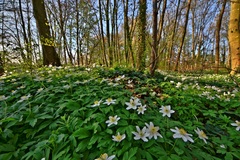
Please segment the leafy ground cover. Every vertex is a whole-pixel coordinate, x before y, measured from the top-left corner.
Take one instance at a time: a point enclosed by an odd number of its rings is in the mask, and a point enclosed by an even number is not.
[[[226,75],[182,75],[158,72],[154,78],[145,73],[119,68],[112,69],[67,67],[63,68],[47,67],[30,72],[13,73],[1,78],[0,87],[0,160],[18,159],[55,160],[80,160],[106,159],[133,160],[163,160],[185,160],[240,159],[240,95],[239,88],[240,78]]]

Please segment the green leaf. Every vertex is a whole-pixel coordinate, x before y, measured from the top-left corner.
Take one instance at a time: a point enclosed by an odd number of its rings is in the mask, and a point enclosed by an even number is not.
[[[128,126],[128,122],[125,120],[120,120],[118,124],[118,126]]]
[[[65,142],[62,140],[66,137],[68,136],[64,134],[60,134],[59,136],[58,134],[58,138],[56,142],[57,143]]]
[[[123,158],[124,160],[128,160],[129,159],[128,155],[128,151],[124,153]]]
[[[13,155],[13,153],[9,152],[11,153],[8,153],[0,154],[0,159],[3,160],[11,160]]]
[[[77,152],[81,151],[79,152],[84,151],[88,148],[87,147],[89,142],[89,139],[85,139],[81,141],[78,145],[76,149],[76,153]]]
[[[14,145],[10,144],[1,144],[0,147],[0,152],[12,152],[16,150],[14,149],[16,149]]]
[[[180,158],[179,156],[175,154],[171,154],[170,156],[172,160],[181,160],[181,156]]]
[[[148,152],[143,150],[141,151],[143,156],[148,160],[153,160],[153,158],[151,154]]]
[[[123,145],[122,143],[123,147],[120,149],[122,150],[118,150],[117,155],[119,156],[123,153],[129,150],[132,144],[131,142],[127,141],[123,141]]]
[[[66,107],[70,110],[72,111],[80,109],[80,107],[79,103],[76,102],[72,100],[70,100],[66,103]]]
[[[51,115],[49,115],[45,113],[44,114],[40,114],[38,117],[38,119],[52,119],[54,117]]]
[[[88,129],[84,128],[80,128],[74,132],[73,135],[74,136],[78,138],[79,139],[83,139],[91,136],[91,135]]]
[[[185,152],[184,151],[177,147],[174,147],[175,152],[179,155],[181,155]]]
[[[29,124],[33,127],[36,125],[37,121],[37,119],[35,118],[30,120],[29,119]]]
[[[135,148],[131,148],[129,151],[129,158],[135,157],[133,156],[137,153],[138,147],[133,147]]]
[[[29,142],[24,144],[21,148],[21,150],[24,150],[28,148],[29,147],[33,146],[34,143],[35,145],[36,141],[31,141]]]
[[[145,143],[144,148],[148,148],[153,146],[155,142],[155,140],[149,140],[149,141]]]
[[[227,152],[225,157],[223,158],[226,160],[233,160],[233,157],[231,153],[229,152]]]
[[[69,138],[71,142],[71,143],[75,148],[77,146],[77,142],[75,137],[74,137],[72,134]]]
[[[231,153],[233,154],[232,155],[239,159],[240,159],[240,152],[236,151]]]
[[[97,142],[97,141],[102,139],[102,136],[100,136],[97,134],[96,134],[92,136],[88,145],[91,146]]]

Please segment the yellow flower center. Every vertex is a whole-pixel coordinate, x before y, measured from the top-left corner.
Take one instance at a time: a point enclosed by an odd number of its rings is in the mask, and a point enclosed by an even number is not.
[[[240,122],[238,121],[236,122],[237,126],[240,126]]]
[[[136,104],[134,100],[130,100],[130,104],[133,106],[137,105]]]
[[[207,138],[206,134],[202,131],[200,131],[199,135],[201,136],[199,137],[206,138]]]
[[[150,130],[152,134],[153,132],[153,134],[157,132],[157,128],[155,127],[151,127]]]
[[[96,106],[99,102],[100,101],[95,101],[94,103]]]
[[[140,137],[144,137],[145,134],[141,131],[139,133]]]
[[[114,117],[110,117],[110,120],[111,122],[115,122],[116,120]]]
[[[170,109],[165,108],[164,107],[164,112],[167,113],[171,112],[168,110]]]
[[[108,98],[107,101],[110,102],[112,101],[112,98]]]
[[[106,160],[108,157],[109,156],[105,153],[100,156],[100,157],[102,160]]]
[[[121,141],[122,140],[122,136],[120,135],[119,135],[115,136],[115,137],[117,141]]]
[[[179,129],[179,133],[182,135],[186,135],[187,133],[184,129],[180,128],[182,129]]]

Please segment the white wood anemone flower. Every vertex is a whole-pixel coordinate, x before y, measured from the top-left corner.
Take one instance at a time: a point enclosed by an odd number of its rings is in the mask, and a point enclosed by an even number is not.
[[[145,142],[149,141],[148,140],[147,137],[149,136],[149,132],[148,134],[147,129],[145,126],[142,130],[138,127],[140,126],[136,126],[137,132],[131,132],[135,135],[134,139],[136,140],[140,140],[141,139]]]
[[[105,122],[109,125],[107,125],[108,127],[114,124],[117,125],[118,121],[120,118],[120,116],[119,118],[116,114],[115,116],[109,116],[109,120],[108,120]]]
[[[106,101],[102,104],[107,104],[108,105],[117,103],[116,102],[116,100],[111,99],[113,98],[110,98],[106,99]]]
[[[163,138],[162,135],[157,131],[159,131],[159,127],[155,127],[153,123],[151,121],[149,124],[145,123],[145,124],[147,127],[147,133],[150,135],[148,136],[150,140],[152,138],[157,139],[159,137]]]
[[[102,100],[97,101],[99,100],[94,101],[94,103],[95,104],[91,105],[91,107],[95,107],[100,106],[100,105],[102,102]]]
[[[232,126],[236,126],[236,130],[239,131],[240,129],[240,123],[237,119],[235,122],[237,123],[231,123]]]
[[[204,132],[198,128],[194,131],[199,135],[197,136],[201,139],[207,144],[207,141],[206,141],[208,138]]]
[[[118,142],[120,142],[127,137],[126,136],[125,134],[121,135],[120,135],[119,131],[115,137],[113,134],[112,138],[114,138],[111,140]]]
[[[176,112],[173,110],[171,110],[171,106],[169,105],[165,106],[163,106],[161,107],[159,112],[163,114],[163,118],[164,116],[168,116],[170,118],[172,113]]]
[[[139,99],[135,97],[131,97],[130,102],[126,102],[125,104],[127,105],[126,111],[127,110],[133,109],[136,110],[138,106],[142,106],[141,105],[140,99]]]
[[[146,110],[146,105],[143,106],[141,105],[137,108],[138,114],[144,114],[144,113],[147,109]]]
[[[103,153],[105,154],[101,154],[99,158],[95,159],[96,160],[113,160],[115,157],[115,155],[110,156],[109,157],[107,153]]]
[[[187,133],[184,129],[180,128],[180,129],[177,127],[174,128],[176,129],[169,129],[173,132],[174,132],[173,138],[174,136],[175,140],[177,138],[182,138],[184,142],[185,142],[189,141],[193,143],[194,142],[192,138],[189,136],[193,136],[192,135]]]

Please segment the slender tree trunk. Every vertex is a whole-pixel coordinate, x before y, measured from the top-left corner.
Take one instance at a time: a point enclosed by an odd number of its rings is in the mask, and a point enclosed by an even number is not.
[[[222,6],[219,16],[217,20],[216,27],[216,32],[215,34],[216,38],[215,36],[216,40],[215,53],[215,73],[218,73],[219,69],[220,61],[220,48],[219,50],[220,46],[220,34],[222,19],[225,9],[225,8],[227,2],[227,0],[224,0]]]
[[[105,41],[103,27],[102,11],[102,9],[101,0],[98,0],[99,4],[99,16],[100,20],[99,18],[100,24],[100,34],[102,42],[102,46],[103,56],[104,58],[103,59],[106,65],[107,66],[108,66],[107,55],[106,56]]]
[[[80,48],[79,38],[80,40],[79,35],[79,4],[78,0],[75,0],[76,10],[76,43],[77,47],[76,45],[77,48],[76,52],[77,56],[77,64],[79,67],[80,63],[80,53],[79,46]]]
[[[67,53],[70,62],[73,66],[73,56],[72,56],[68,47],[66,34],[64,26],[65,24],[63,23],[65,23],[63,14],[62,9],[62,5],[60,0],[58,0],[59,16],[59,24],[61,36],[63,39],[63,44],[64,52],[65,56]]]
[[[123,5],[124,9],[124,51],[125,61],[128,65],[129,59],[128,48],[127,41],[127,37],[128,21],[128,0],[126,0],[126,3],[125,0],[122,0]]]
[[[30,68],[32,72],[32,52],[31,39],[31,35],[30,24],[29,5],[27,1],[27,22],[28,24],[26,29],[26,27],[23,15],[22,5],[22,1],[21,0],[17,1],[19,2],[19,8],[21,23],[23,33],[24,43],[25,44],[24,47],[26,51],[27,55],[26,62],[29,67],[30,67]]]
[[[137,67],[140,71],[145,69],[146,65],[146,52],[145,54],[146,46],[146,11],[147,5],[146,0],[140,0],[139,3],[139,7],[138,24],[138,48],[137,63],[138,67]]]
[[[4,70],[5,56],[4,58],[5,54],[5,50],[4,39],[5,36],[4,31],[4,17],[5,17],[4,13],[5,7],[4,8],[5,4],[5,0],[3,0],[3,6],[2,11],[3,9],[2,16],[2,23],[1,30],[2,34],[1,38],[2,50],[3,50],[2,55],[0,53],[0,76],[4,74]]]
[[[191,4],[191,0],[188,0],[187,8],[186,17],[184,28],[182,37],[180,47],[178,51],[176,62],[174,67],[174,71],[177,71],[178,67],[178,66],[180,59],[181,54],[184,43],[185,37],[187,31],[187,27],[189,15],[189,12]]]
[[[27,23],[28,21],[27,28],[28,35],[29,45],[28,43],[29,47],[28,45],[29,49],[28,47],[30,59],[30,67],[32,67],[32,62],[34,62],[33,53],[32,39],[31,24],[31,14],[30,16],[31,10],[29,4],[30,3],[32,2],[28,1],[27,2]],[[37,61],[37,57],[34,58],[36,58],[35,61],[36,63]]]
[[[232,70],[230,74],[232,75],[238,73],[240,73],[240,4],[239,0],[231,0],[231,5],[230,18],[228,32],[230,48],[231,60],[231,70]]]
[[[20,54],[23,61],[24,63],[26,60],[26,56],[23,50],[22,49],[23,47],[22,46],[20,33],[19,28],[19,21],[18,23],[19,19],[18,21],[17,11],[16,10],[12,11],[14,12],[14,24],[16,32],[16,36],[17,46],[18,44]],[[17,7],[15,5],[14,4],[13,8]]]
[[[58,56],[54,47],[54,41],[51,36],[50,34],[50,30],[49,23],[47,19],[44,2],[44,0],[32,0],[33,6],[33,10],[37,25],[40,38],[42,46],[43,56],[43,65],[50,65],[59,66],[61,65],[60,60]]]
[[[192,36],[190,37],[192,37],[191,52],[191,57],[193,62],[195,59],[195,54],[196,46],[195,31],[195,8],[193,7],[192,11],[191,9],[192,13],[191,11],[192,15],[192,26],[191,24],[192,32]],[[194,63],[191,64],[191,69],[193,69],[193,67]],[[196,6],[196,5],[197,4],[193,5]]]
[[[20,15],[21,23],[23,34],[24,41],[25,45],[24,48],[26,48],[27,56],[27,60],[29,60],[30,59],[29,54],[30,54],[29,45],[30,45],[29,42],[26,30],[25,23],[23,16],[22,5],[22,1],[21,0],[17,1],[19,2],[19,9]]]
[[[159,44],[160,41],[162,37],[163,27],[164,29],[163,23],[164,25],[164,20],[167,4],[167,0],[164,0],[163,2],[163,6],[160,19],[159,24],[159,29],[157,43]]]
[[[168,55],[169,53],[168,60],[168,68],[170,71],[171,67],[171,63],[173,54],[173,49],[175,34],[176,33],[177,21],[179,15],[180,1],[181,0],[178,0],[176,12],[175,17],[172,34],[171,33],[171,37],[169,51]]]
[[[0,57],[0,75],[1,77],[4,73],[4,71],[3,62],[1,56]]]
[[[153,18],[152,35],[152,48],[151,55],[150,70],[150,74],[153,75],[154,75],[155,70],[156,68],[158,54],[157,56],[157,37],[158,31],[157,27],[158,23],[158,14],[157,5],[158,7],[157,2],[157,0],[152,0]]]
[[[110,4],[110,0],[107,0],[105,9],[106,27],[107,44],[108,48],[109,64],[111,67],[113,64],[113,59],[112,46],[111,42],[110,27],[110,19],[109,14]]]

